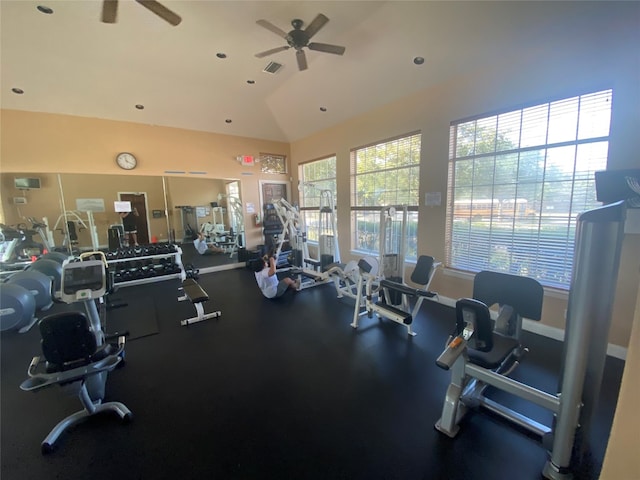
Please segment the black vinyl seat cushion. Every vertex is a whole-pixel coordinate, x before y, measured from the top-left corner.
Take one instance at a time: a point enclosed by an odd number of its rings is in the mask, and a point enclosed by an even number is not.
[[[63,312],[46,316],[38,323],[42,339],[41,342],[43,354],[47,362],[47,372],[68,370],[100,360],[108,354],[108,345],[98,346],[96,336],[86,315],[81,312]]]
[[[468,351],[469,360],[473,363],[484,368],[493,370],[500,366],[504,361],[520,344],[517,339],[494,333],[493,336],[493,348],[489,351],[485,352],[469,348]]]

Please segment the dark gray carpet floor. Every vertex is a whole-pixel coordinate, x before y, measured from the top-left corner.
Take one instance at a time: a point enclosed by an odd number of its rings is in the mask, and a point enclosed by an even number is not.
[[[122,425],[114,416],[95,416],[62,436],[55,453],[42,457],[39,443],[59,420],[80,408],[79,401],[55,387],[31,394],[19,390],[32,356],[39,353],[39,335],[36,327],[25,335],[5,331],[1,337],[1,476],[3,480],[84,479],[465,479],[539,479],[547,454],[538,441],[485,414],[473,414],[465,420],[457,439],[449,439],[432,428],[439,417],[450,375],[434,365],[454,322],[451,309],[427,302],[413,325],[418,335],[408,339],[405,328],[390,322],[364,318],[358,331],[350,327],[354,307],[351,300],[337,300],[331,284],[290,294],[275,302],[262,298],[251,272],[242,269],[201,276],[199,282],[212,297],[205,310],[222,310],[222,317],[183,328],[178,321],[195,315],[192,305],[176,302],[178,280],[127,288],[127,301],[153,299],[153,308],[137,307],[138,315],[154,315],[159,333],[128,342],[125,367],[109,374],[106,399],[124,402],[136,416],[130,425]],[[576,479],[597,479],[614,411],[624,362],[609,358],[586,457],[576,469]],[[562,344],[526,332],[525,342],[532,350],[514,376],[548,392],[556,391]],[[552,422],[549,412],[514,400],[524,413],[546,423]],[[109,318],[118,316],[120,309],[114,309]]]

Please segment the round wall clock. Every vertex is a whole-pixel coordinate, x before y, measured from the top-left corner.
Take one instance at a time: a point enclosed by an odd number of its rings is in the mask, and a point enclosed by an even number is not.
[[[117,165],[121,168],[126,170],[130,170],[134,169],[137,165],[137,160],[133,154],[126,152],[122,152],[117,155],[116,160]]]

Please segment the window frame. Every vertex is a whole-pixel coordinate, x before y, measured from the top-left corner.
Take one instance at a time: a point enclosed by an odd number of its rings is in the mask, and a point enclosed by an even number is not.
[[[299,184],[298,188],[299,192],[299,208],[304,220],[307,236],[308,243],[314,245],[319,243],[319,211],[321,190],[329,190],[325,188],[317,189],[318,193],[317,197],[313,197],[318,202],[310,202],[305,193],[304,185],[308,183],[318,183],[333,182],[333,187],[331,190],[335,210],[334,214],[337,214],[337,156],[333,154],[298,164],[298,170]],[[321,162],[328,162],[333,161],[333,167],[334,177],[318,177],[311,179],[306,178],[305,170],[313,165],[317,165]],[[311,218],[317,214],[318,218],[313,225]]]
[[[451,122],[449,151],[445,238],[445,267],[462,273],[474,274],[483,269],[533,276],[546,288],[569,291],[572,272],[577,214],[600,205],[596,199],[594,171],[606,169],[611,135],[613,88],[605,88],[474,116]],[[517,145],[510,145],[505,140],[510,132],[500,124],[501,116],[507,125],[509,117],[518,118]],[[510,181],[500,174],[500,169],[514,159],[517,168]],[[542,120],[524,122],[527,114],[538,114],[545,111]],[[477,211],[474,206],[464,205],[468,213],[462,215],[463,203],[476,201],[483,208]],[[476,182],[476,173],[482,171],[491,183]],[[524,133],[535,132],[538,139],[545,137],[536,143]],[[487,142],[483,143],[482,128],[488,128]],[[501,198],[511,187],[513,198]],[[562,185],[571,185],[569,196],[562,189]],[[473,135],[465,135],[464,128],[470,129],[473,124]],[[567,121],[575,122],[575,130],[566,127]],[[517,192],[535,193],[523,199]],[[478,192],[492,192],[484,196],[474,193],[476,187]],[[535,130],[544,123],[544,133]],[[465,178],[458,184],[457,175]],[[480,255],[479,260],[471,257],[476,254]],[[508,225],[509,217],[512,223],[510,231]],[[486,148],[493,140],[493,148]],[[569,206],[565,212],[563,202]],[[532,179],[534,170],[538,176]],[[460,223],[468,221],[468,227]],[[500,258],[500,247],[504,258]]]
[[[380,213],[383,208],[391,206],[405,206],[400,202],[396,201],[383,205],[366,205],[366,201],[358,202],[358,193],[359,179],[366,175],[380,174],[387,176],[401,170],[409,170],[409,186],[406,195],[411,197],[412,203],[406,203],[407,211],[407,229],[405,251],[405,262],[415,262],[417,258],[418,242],[417,236],[418,228],[418,213],[420,202],[419,190],[420,186],[420,173],[422,149],[422,130],[417,130],[350,149],[350,212],[351,234],[350,243],[351,251],[363,254],[379,256],[379,233]],[[375,168],[359,171],[358,162],[362,155],[373,154],[375,149],[386,148],[398,141],[407,141],[410,146],[408,156],[413,161],[395,167],[379,169]],[[394,194],[397,201],[400,190],[396,189]],[[363,223],[367,224],[363,230],[358,226]],[[369,248],[363,246],[363,242],[371,244]],[[413,148],[416,141],[417,148]]]

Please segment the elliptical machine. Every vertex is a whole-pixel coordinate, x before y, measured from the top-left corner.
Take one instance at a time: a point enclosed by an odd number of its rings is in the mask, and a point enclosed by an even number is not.
[[[28,230],[24,224],[20,224],[15,227],[11,227],[0,223],[0,262],[4,266],[8,266],[18,264],[27,264],[31,262],[33,257],[38,257],[47,252],[43,244],[33,241],[33,235],[37,233],[36,230]]]

